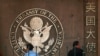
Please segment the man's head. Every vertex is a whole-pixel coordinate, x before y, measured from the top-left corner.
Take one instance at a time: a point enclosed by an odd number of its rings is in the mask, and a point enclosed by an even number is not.
[[[73,43],[73,47],[81,48],[80,47],[79,41],[74,41]]]
[[[31,44],[27,44],[27,49],[29,50],[33,50],[33,46]]]

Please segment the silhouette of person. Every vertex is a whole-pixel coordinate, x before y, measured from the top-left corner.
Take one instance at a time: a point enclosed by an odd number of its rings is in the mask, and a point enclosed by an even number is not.
[[[81,49],[79,41],[74,41],[73,44],[73,49],[72,49],[68,52],[68,56],[83,56],[83,50]]]
[[[40,56],[35,52],[33,50],[33,46],[31,44],[27,44],[27,51],[24,56]]]

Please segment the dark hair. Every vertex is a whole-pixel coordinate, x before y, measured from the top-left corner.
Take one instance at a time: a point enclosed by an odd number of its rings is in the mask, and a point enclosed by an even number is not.
[[[74,41],[73,43],[73,47],[77,46],[79,43],[79,41]]]
[[[32,50],[33,48],[32,44],[28,43],[30,44],[27,44],[27,49]]]

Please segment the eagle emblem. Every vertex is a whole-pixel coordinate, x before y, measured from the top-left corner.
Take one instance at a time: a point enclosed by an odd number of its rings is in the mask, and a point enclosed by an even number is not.
[[[21,25],[20,27],[22,30],[23,34],[23,38],[24,38],[26,42],[30,43],[35,47],[32,49],[38,53],[41,53],[39,52],[43,51],[47,52],[49,48],[54,42],[54,38],[49,39],[50,33],[50,31],[53,26],[54,25],[49,25],[49,24],[47,21],[46,24],[44,24],[42,19],[39,17],[34,17],[30,20],[30,24],[28,25],[25,21],[24,25]],[[24,41],[23,43],[22,37],[19,37],[18,41],[19,45],[23,48],[22,49],[26,48],[26,45]],[[46,45],[43,44],[47,41],[49,43]],[[50,39],[49,40],[49,41],[46,40]]]

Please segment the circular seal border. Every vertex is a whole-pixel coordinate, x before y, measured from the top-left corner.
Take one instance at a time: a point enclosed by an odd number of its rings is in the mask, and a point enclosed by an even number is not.
[[[21,54],[19,55],[23,56],[24,52],[22,51],[18,45],[16,38],[16,35],[17,27],[22,20],[25,20],[22,18],[30,17],[28,16],[34,15],[41,15],[45,16],[50,20],[51,20],[56,27],[57,29],[58,33],[57,34],[56,43],[54,47],[49,54],[50,55],[54,55],[58,50],[58,49],[62,47],[64,37],[64,33],[62,25],[58,18],[51,12],[47,10],[38,8],[32,8],[34,9],[30,9],[25,11],[18,15],[12,24],[10,29],[9,36],[11,45],[13,49],[16,53],[17,55]],[[39,14],[39,13],[40,13],[41,14]],[[56,26],[56,25],[57,25],[58,26]]]

